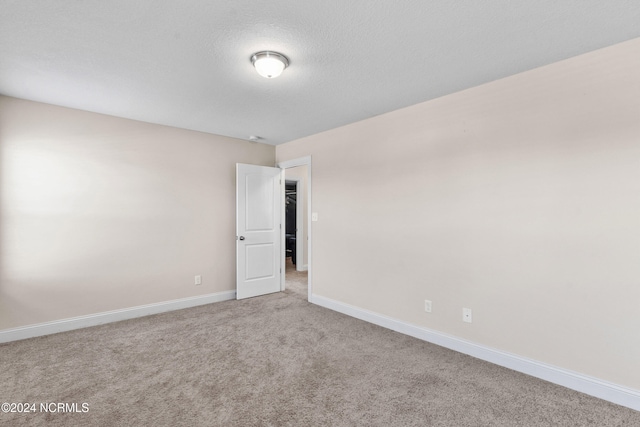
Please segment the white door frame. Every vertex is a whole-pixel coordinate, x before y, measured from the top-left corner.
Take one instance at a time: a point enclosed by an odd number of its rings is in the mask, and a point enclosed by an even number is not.
[[[313,283],[312,278],[312,225],[311,221],[312,207],[312,157],[309,156],[299,158],[280,162],[276,166],[282,169],[286,169],[301,166],[307,166],[307,191],[305,195],[307,206],[307,239],[308,277],[308,301],[311,301],[313,293],[312,288]],[[281,250],[282,254],[281,266],[283,273],[285,268],[285,260],[284,251]],[[285,274],[282,274],[281,279],[281,290],[285,290]],[[281,238],[284,245],[284,227],[281,233]],[[283,193],[282,202],[282,212],[284,212],[284,195]],[[285,181],[286,179],[286,171],[285,173]]]

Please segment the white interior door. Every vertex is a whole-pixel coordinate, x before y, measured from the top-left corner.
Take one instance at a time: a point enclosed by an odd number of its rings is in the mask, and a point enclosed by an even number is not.
[[[237,299],[246,298],[281,291],[281,223],[282,173],[281,169],[254,165],[237,164],[236,171],[236,200],[237,204],[236,225],[237,279]]]

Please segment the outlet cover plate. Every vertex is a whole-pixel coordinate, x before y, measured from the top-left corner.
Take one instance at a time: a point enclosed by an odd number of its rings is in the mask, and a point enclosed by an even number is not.
[[[472,323],[472,310],[468,308],[463,308],[463,322]]]
[[[425,304],[424,308],[425,312],[431,313],[432,311],[432,301],[428,300],[425,300],[424,303]]]

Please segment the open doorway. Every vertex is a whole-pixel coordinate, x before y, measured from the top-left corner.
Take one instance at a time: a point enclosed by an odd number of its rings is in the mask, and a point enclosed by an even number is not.
[[[308,284],[307,269],[304,263],[304,208],[303,179],[297,175],[297,168],[293,168],[285,171],[285,212],[284,217],[285,239],[284,245],[285,249],[285,288],[306,297]]]
[[[285,257],[290,259],[291,263],[297,271],[302,271],[307,269],[302,265],[303,261],[302,256],[304,252],[303,241],[303,195],[301,194],[302,182],[301,178],[291,178],[285,180],[285,207],[284,211],[285,237]],[[302,246],[297,246],[299,241]],[[300,203],[297,202],[300,197]]]
[[[311,159],[309,157],[280,163],[279,167],[284,169],[285,190],[283,212],[284,221],[283,228],[283,261],[282,270],[284,274],[283,288],[301,295],[309,301],[312,295],[311,288],[310,223],[310,212],[311,208],[310,193]]]

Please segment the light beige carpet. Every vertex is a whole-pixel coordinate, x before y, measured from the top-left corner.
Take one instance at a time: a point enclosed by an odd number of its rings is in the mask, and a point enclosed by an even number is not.
[[[225,302],[96,327],[0,345],[0,401],[5,402],[43,402],[88,403],[88,413],[44,413],[12,414],[0,413],[0,426],[101,426],[535,426],[640,426],[640,412],[627,409],[309,304],[303,276],[298,277],[286,292],[246,300]]]

